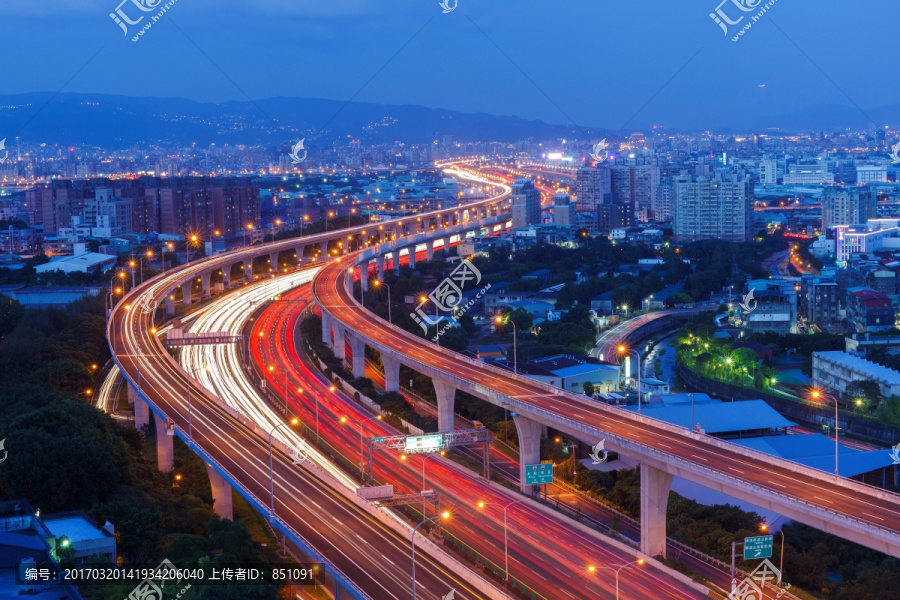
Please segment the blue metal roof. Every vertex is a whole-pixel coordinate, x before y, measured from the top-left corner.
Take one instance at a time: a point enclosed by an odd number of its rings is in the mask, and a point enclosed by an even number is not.
[[[794,435],[777,436],[734,440],[735,443],[769,454],[777,456],[828,472],[834,472],[834,440],[822,434],[800,434]],[[889,450],[880,450],[866,451],[839,444],[839,474],[844,477],[852,477],[875,470],[891,466],[893,461]]]
[[[752,430],[781,428],[796,425],[783,417],[763,400],[751,400],[724,403],[708,402],[693,404],[694,423],[698,423],[708,434],[719,434]],[[663,404],[645,404],[642,410],[644,415],[686,428],[690,427],[692,406],[689,402],[684,404],[667,405]],[[625,409],[636,411],[637,405],[630,405]]]

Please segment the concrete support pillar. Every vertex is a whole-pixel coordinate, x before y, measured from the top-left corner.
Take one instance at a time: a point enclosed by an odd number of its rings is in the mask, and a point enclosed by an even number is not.
[[[342,360],[345,359],[346,354],[345,350],[346,334],[346,329],[341,325],[336,323],[333,325],[334,341],[333,349],[335,357]]]
[[[396,392],[400,392],[399,379],[399,374],[400,362],[398,359],[382,354],[382,360],[384,368],[385,384],[385,391],[388,392],[392,391]]]
[[[368,275],[369,265],[368,261],[367,261],[357,266],[359,271],[361,279],[361,287],[364,293],[369,290],[369,279]]]
[[[328,256],[328,242],[321,242],[319,246],[320,246],[320,252],[321,250],[320,257],[322,259],[326,259]]]
[[[211,272],[201,273],[201,281],[203,296],[208,298],[211,294]]]
[[[181,284],[181,288],[183,297],[183,303],[186,305],[190,305],[192,301],[192,294],[191,290],[193,281],[192,280],[185,283]]]
[[[400,272],[400,254],[399,250],[394,250],[392,253],[392,259],[393,269],[396,276],[399,276]]]
[[[136,389],[132,386],[128,384],[128,397],[134,408],[135,424],[135,428],[139,430],[145,425],[149,423],[149,405],[142,399],[139,396]]]
[[[542,425],[536,421],[521,416],[516,414],[513,418],[517,430],[520,450],[520,490],[526,494],[530,491],[525,484],[526,478],[526,466],[540,464],[540,445]]]
[[[165,302],[166,310],[166,314],[171,316],[175,314],[175,303],[171,293],[170,295],[166,297]]]
[[[377,276],[378,280],[382,282],[384,281],[384,255],[378,255],[376,258]]]
[[[640,522],[641,526],[641,551],[650,556],[666,556],[666,518],[667,506],[673,475],[642,463],[640,472],[641,488],[640,494],[641,502]]]
[[[325,344],[330,346],[332,342],[331,329],[331,325],[332,321],[331,316],[324,312],[322,314],[322,342]]]
[[[226,289],[230,288],[231,284],[231,266],[229,265],[222,269],[222,276],[224,288]]]
[[[416,252],[415,245],[408,247],[409,266],[411,269],[415,269]]]
[[[452,384],[433,377],[432,380],[436,394],[438,413],[438,418],[439,432],[451,432],[455,430],[454,417],[455,413],[454,409],[456,389]]]
[[[243,266],[244,278],[245,282],[253,282],[253,263],[252,259],[250,260],[243,260]]]
[[[276,252],[271,253],[269,258],[271,267],[275,273],[279,273],[279,254],[280,253]]]
[[[361,377],[365,377],[365,342],[363,338],[355,335],[349,335],[349,339],[352,355],[352,364],[353,376],[356,378]]]
[[[214,509],[217,516],[221,519],[233,520],[232,487],[211,465],[207,463],[206,468],[209,477],[214,503]]]
[[[297,264],[299,266],[303,265],[304,262],[305,246],[302,246],[295,248],[295,252]]]
[[[158,468],[161,472],[172,472],[174,465],[173,466],[174,457],[173,442],[174,436],[168,435],[166,428],[166,420],[154,412],[154,420],[156,433]]]
[[[427,241],[426,244],[426,260],[430,262],[433,258],[434,245],[435,241]]]

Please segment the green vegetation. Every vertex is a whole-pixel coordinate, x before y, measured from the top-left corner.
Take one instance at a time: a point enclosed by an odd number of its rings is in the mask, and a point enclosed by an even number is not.
[[[0,499],[25,498],[43,514],[83,509],[101,524],[109,520],[116,528],[118,553],[125,566],[155,567],[165,555],[181,568],[184,562],[263,562],[243,525],[215,519],[205,463],[176,439],[174,472],[182,476],[176,488],[172,474],[160,473],[155,466],[155,443],[86,403],[96,370],[109,356],[106,344],[103,297],[82,299],[64,309],[24,310],[9,300],[0,301],[0,331],[6,332],[0,344],[0,408],[0,436],[9,454],[0,471]],[[228,596],[218,595],[223,588],[192,588],[182,599],[221,597],[274,599],[278,588],[233,585]],[[134,585],[109,588],[84,585],[80,592],[91,600],[127,596]]]

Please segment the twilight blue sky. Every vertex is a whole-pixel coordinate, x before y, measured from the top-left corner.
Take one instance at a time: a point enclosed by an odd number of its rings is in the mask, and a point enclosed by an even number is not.
[[[120,0],[4,0],[0,5],[0,34],[5,50],[0,94],[57,90],[75,74],[64,91],[189,98],[200,101],[246,100],[239,88],[253,99],[287,95],[347,100],[373,79],[355,98],[360,101],[422,105],[470,112],[481,111],[565,123],[568,117],[580,125],[619,129],[637,112],[629,127],[729,126],[751,116],[777,115],[823,104],[853,106],[829,77],[865,110],[899,103],[897,0],[780,0],[735,44],[708,16],[721,0],[460,0],[456,11],[443,15],[437,0],[179,0],[136,44],[108,17]],[[135,18],[142,13],[127,0],[122,9]],[[741,14],[729,0],[722,8],[735,17]],[[97,57],[75,75],[100,48]],[[732,0],[752,4],[761,0]]]

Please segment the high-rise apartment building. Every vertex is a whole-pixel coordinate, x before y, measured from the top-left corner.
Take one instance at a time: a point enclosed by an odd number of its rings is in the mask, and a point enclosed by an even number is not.
[[[753,201],[753,183],[748,175],[742,179],[737,175],[720,174],[713,177],[693,177],[683,173],[674,179],[675,196],[674,219],[674,232],[676,241],[680,242],[707,239],[715,239],[734,242],[746,242],[750,237],[752,220],[751,209]]]
[[[553,212],[553,220],[557,225],[564,226],[572,226],[575,222],[575,204],[573,203],[569,194],[556,194],[554,197]]]
[[[675,190],[673,182],[671,177],[665,177],[657,188],[656,196],[652,208],[652,216],[654,220],[661,221],[670,219],[674,216]]]
[[[46,235],[57,235],[60,228],[72,227],[74,218],[80,225],[99,229],[94,235],[103,237],[125,233],[179,233],[196,232],[206,236],[218,231],[225,236],[239,233],[250,223],[258,223],[260,213],[259,187],[251,185],[249,178],[219,178],[201,177],[163,178],[147,176],[132,180],[55,180],[26,193],[26,202],[32,211],[34,225],[43,225]]]
[[[865,224],[868,220],[877,218],[877,196],[875,188],[867,186],[849,188],[841,186],[826,188],[822,203],[822,221],[823,231],[837,226],[856,225]]]
[[[577,211],[596,213],[599,205],[611,200],[612,191],[611,172],[609,168],[602,167],[598,168],[584,167],[578,171],[576,182],[576,193]]]
[[[511,208],[512,216],[512,227],[515,228],[525,227],[532,224],[541,224],[541,196],[540,191],[535,188],[532,179],[522,178],[524,179],[517,179],[512,186]]]

